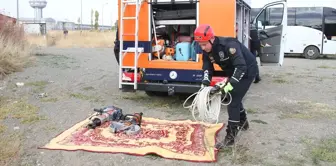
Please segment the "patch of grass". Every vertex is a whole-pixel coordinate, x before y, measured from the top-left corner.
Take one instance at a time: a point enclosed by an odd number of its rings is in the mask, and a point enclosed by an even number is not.
[[[321,65],[316,68],[329,69],[336,69],[336,67],[329,66],[325,65]]]
[[[272,81],[272,82],[280,84],[290,83],[291,82],[285,79],[287,75],[288,76],[293,75],[292,73],[278,74],[277,75],[265,73],[263,77],[270,78],[274,79]]]
[[[24,32],[21,26],[17,25],[10,24],[6,24],[6,20],[1,20],[5,22],[4,23],[1,27],[0,32],[0,79],[2,79],[6,77],[6,76],[15,72],[22,71],[23,69],[24,68],[28,66],[33,59],[31,55],[31,50],[25,38],[24,33]]]
[[[113,47],[114,43],[110,41],[114,41],[115,35],[115,30],[101,31],[86,31],[86,30],[79,32],[81,31],[69,31],[68,36],[65,38],[63,34],[63,31],[59,30],[51,30],[53,31],[49,31],[45,39],[43,36],[32,35],[28,35],[27,37],[29,42],[33,45],[45,47],[46,46],[54,46],[60,48],[70,48],[79,47],[83,48],[108,47]]]
[[[314,163],[314,164],[318,164],[322,161],[323,162],[336,163],[336,138],[326,138],[318,141],[316,141],[309,139],[303,139],[303,141],[307,146],[309,150],[309,154]]]
[[[33,82],[29,82],[25,84],[28,86],[32,86],[36,88],[33,90],[36,94],[37,93],[43,92],[48,84],[48,82],[46,81],[37,81]]]
[[[272,81],[275,83],[282,84],[289,83],[289,81],[288,81],[283,78],[277,78]]]
[[[41,100],[39,101],[44,102],[57,102],[58,100],[58,98],[41,98]]]
[[[16,102],[11,102],[1,106],[0,109],[0,120],[2,120],[8,118],[13,118],[18,119],[24,124],[29,124],[37,122],[41,120],[45,120],[45,118],[39,115],[38,112],[39,108],[23,101],[14,101]]]
[[[29,86],[41,87],[45,87],[48,83],[47,81],[36,81],[34,82],[29,82],[25,84]]]
[[[324,118],[332,119],[336,119],[336,108],[330,107],[329,105],[321,103],[315,103],[308,101],[294,101],[296,102],[286,104],[288,105],[286,106],[291,108],[291,109],[284,112],[281,113],[283,114],[279,117],[283,119],[286,118],[307,119]]]
[[[91,86],[87,86],[89,87],[85,87],[82,89],[87,91],[90,90],[94,90],[95,88]]]
[[[238,145],[237,143],[237,145],[231,148],[227,147],[219,151],[222,153],[221,156],[226,156],[224,157],[229,159],[227,160],[230,160],[232,165],[238,164],[239,165],[259,164],[262,163],[262,160],[260,156],[255,154],[255,153],[250,152],[248,146],[244,145]]]
[[[94,102],[100,102],[104,101],[99,97],[95,96],[90,96],[79,93],[73,93],[69,95],[71,96],[69,97],[78,98],[76,99],[86,100]]]
[[[304,166],[306,162],[304,159],[300,159],[293,156],[285,155],[279,155],[281,156],[277,157],[286,163],[286,165],[291,166]]]
[[[312,148],[311,152],[314,161],[318,160],[330,162],[336,162],[336,140],[335,138],[333,139],[328,139],[320,141],[317,145]]]
[[[4,125],[0,124],[0,134],[4,133],[6,131],[7,127]]]
[[[260,120],[251,120],[251,122],[262,124],[269,124],[267,122]]]
[[[18,134],[12,134],[10,135],[1,135],[0,138],[0,165],[9,165],[16,160],[18,160],[21,147],[22,143],[22,136]]]
[[[245,110],[248,112],[246,113],[254,114],[258,113],[258,110],[256,109],[249,108]]]

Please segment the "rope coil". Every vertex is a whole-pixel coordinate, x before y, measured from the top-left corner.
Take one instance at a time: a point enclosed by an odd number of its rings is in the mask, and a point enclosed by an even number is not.
[[[201,121],[207,123],[215,123],[217,124],[219,120],[219,116],[222,104],[223,105],[228,105],[230,104],[232,99],[230,93],[226,93],[223,97],[222,93],[210,94],[210,92],[213,87],[209,86],[210,87],[204,87],[202,88],[197,92],[191,95],[187,98],[183,104],[183,107],[188,109],[192,112],[193,118],[197,121]],[[189,101],[189,99],[193,97],[194,95],[195,97],[191,105],[187,106],[186,105],[187,101]],[[229,96],[229,100],[227,103],[223,101],[228,97],[226,96]]]

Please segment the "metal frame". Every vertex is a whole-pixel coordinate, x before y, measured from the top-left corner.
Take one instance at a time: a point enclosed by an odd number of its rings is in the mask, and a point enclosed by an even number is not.
[[[123,84],[124,85],[133,85],[135,91],[137,88],[137,81],[138,67],[137,69],[138,63],[138,58],[140,54],[144,51],[144,47],[138,47],[138,43],[139,39],[138,40],[139,28],[139,15],[141,7],[142,3],[143,5],[143,0],[121,0],[120,9],[120,31],[119,35],[120,43],[119,64],[120,62],[119,69],[119,89],[121,89]],[[124,34],[124,20],[126,19],[130,19],[135,20],[135,34]],[[135,43],[134,47],[129,47],[125,49],[123,47],[123,36],[125,36],[126,35],[134,35],[135,37]],[[134,71],[134,82],[123,82],[123,69],[133,69]],[[134,52],[134,66],[124,66],[123,63],[123,59],[126,53],[130,53],[128,52]],[[135,16],[131,17],[124,17],[124,13],[127,6],[128,5],[135,5],[136,7]]]

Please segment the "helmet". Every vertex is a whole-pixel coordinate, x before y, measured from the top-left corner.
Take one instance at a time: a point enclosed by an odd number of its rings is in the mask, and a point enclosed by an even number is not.
[[[209,41],[213,36],[214,38],[214,32],[210,25],[206,24],[201,24],[203,25],[200,25],[195,29],[194,34],[194,40],[198,42],[200,42]]]

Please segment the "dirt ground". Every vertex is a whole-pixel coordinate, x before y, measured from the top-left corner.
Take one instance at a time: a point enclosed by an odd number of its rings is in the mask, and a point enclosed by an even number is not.
[[[190,112],[182,107],[183,100],[174,98],[166,99],[155,97],[147,97],[143,92],[131,93],[123,93],[118,90],[118,71],[112,49],[97,48],[79,49],[65,49],[49,48],[36,51],[40,53],[36,58],[36,63],[22,72],[11,75],[0,83],[0,90],[2,102],[17,101],[12,107],[15,112],[2,108],[1,115],[5,112],[15,115],[13,119],[0,116],[0,131],[1,135],[0,144],[0,162],[11,159],[12,165],[60,165],[64,166],[69,165],[152,165],[308,165],[336,165],[336,88],[332,87],[336,76],[336,66],[335,59],[308,60],[300,58],[285,58],[284,67],[260,67],[262,81],[258,84],[253,84],[243,103],[247,109],[250,122],[250,130],[241,132],[237,146],[232,150],[225,150],[218,155],[218,162],[209,164],[171,160],[153,156],[142,157],[122,154],[109,154],[86,152],[81,151],[71,152],[51,150],[42,150],[37,148],[44,145],[61,132],[87,117],[91,114],[93,108],[98,108],[108,105],[116,105],[126,110],[144,111],[144,116],[169,119],[192,119]],[[225,123],[227,119],[226,108],[222,108],[221,119]],[[25,86],[19,87],[15,85],[19,82],[23,82]],[[39,98],[40,93],[47,93],[46,97]],[[219,136],[224,138],[224,130]],[[171,104],[177,101],[178,104]],[[23,106],[26,111],[22,111]]]

